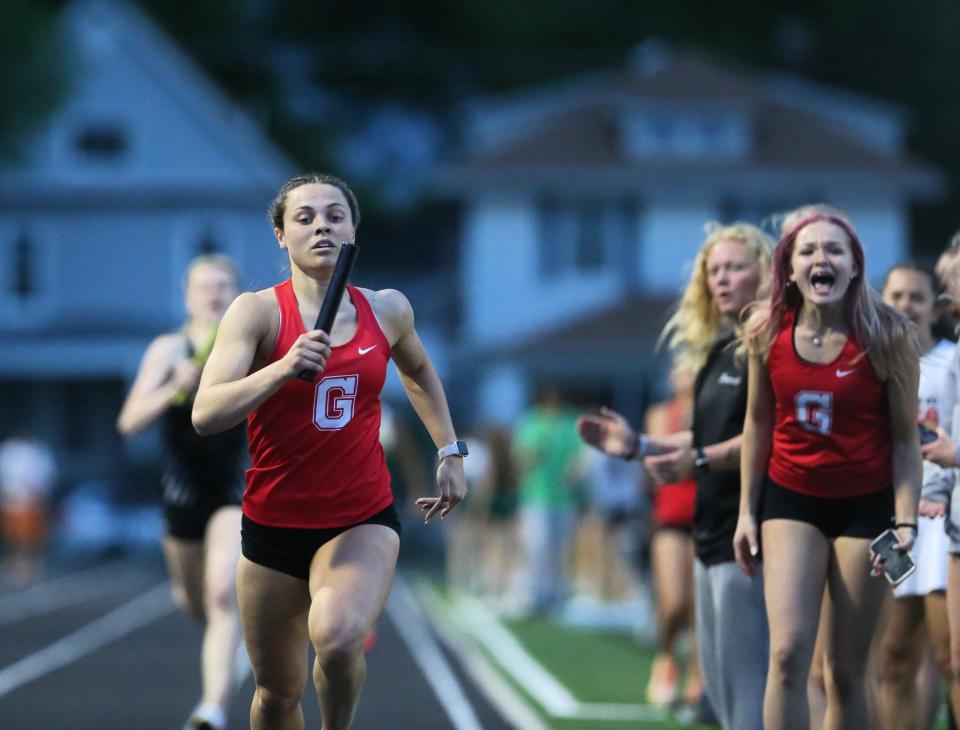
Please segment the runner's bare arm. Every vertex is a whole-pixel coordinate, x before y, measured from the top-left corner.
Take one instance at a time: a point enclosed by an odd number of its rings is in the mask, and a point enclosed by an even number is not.
[[[243,293],[231,304],[221,322],[214,345],[203,371],[192,414],[194,426],[199,434],[206,435],[226,430],[244,421],[251,412],[306,367],[322,372],[329,353],[328,338],[325,333],[315,330],[302,334],[282,358],[251,373],[256,354],[271,328],[272,309],[270,300],[256,293]]]
[[[415,329],[413,310],[406,298],[398,291],[385,291],[377,294],[383,305],[377,309],[397,338],[392,346],[392,356],[402,384],[409,400],[438,448],[455,441],[456,437],[442,383]],[[463,473],[462,458],[450,457],[441,462],[437,477],[440,497],[422,498],[417,502],[427,510],[426,521],[438,510],[443,517],[466,496],[466,485]]]
[[[177,336],[168,334],[156,338],[147,349],[143,357],[132,386],[118,415],[117,424],[118,431],[124,436],[129,437],[141,431],[152,423],[169,406],[171,398],[180,386],[180,380],[171,376],[178,359],[182,356],[182,345]]]

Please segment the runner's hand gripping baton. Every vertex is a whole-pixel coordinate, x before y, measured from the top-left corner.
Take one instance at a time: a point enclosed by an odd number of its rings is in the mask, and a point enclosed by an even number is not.
[[[314,329],[322,330],[329,335],[349,277],[358,252],[358,246],[354,243],[344,242],[341,246],[337,261],[318,315]],[[304,369],[297,375],[300,379],[310,382],[316,377],[316,371],[309,369]]]

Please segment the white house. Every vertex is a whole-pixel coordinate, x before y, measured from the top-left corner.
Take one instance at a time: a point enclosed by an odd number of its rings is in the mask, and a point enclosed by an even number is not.
[[[293,165],[149,19],[131,5],[117,0],[76,0],[64,10],[65,53],[69,54],[72,77],[68,98],[53,119],[35,134],[21,165],[0,170],[0,331],[3,343],[0,353],[0,433],[28,425],[53,443],[69,476],[108,474],[121,446],[112,426],[126,386],[150,337],[183,321],[182,276],[186,263],[199,252],[217,250],[234,256],[242,267],[245,288],[261,288],[282,279],[282,260],[265,217],[266,207],[281,184],[296,171]]]
[[[614,401],[627,410],[640,410],[660,369],[651,356],[656,335],[687,277],[687,267],[704,236],[706,221],[760,220],[803,203],[825,201],[844,208],[852,216],[867,248],[869,273],[874,279],[909,252],[908,209],[911,202],[935,197],[943,185],[937,173],[907,156],[903,143],[907,115],[893,105],[793,78],[731,69],[713,59],[648,43],[640,47],[629,67],[482,100],[472,106],[465,154],[438,172],[438,189],[462,200],[465,210],[460,250],[461,344],[452,357],[473,386],[475,412],[483,419],[510,420],[527,401],[535,384],[546,379],[588,399]]]

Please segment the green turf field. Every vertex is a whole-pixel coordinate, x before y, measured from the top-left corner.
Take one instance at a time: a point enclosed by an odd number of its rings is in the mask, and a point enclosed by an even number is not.
[[[640,647],[628,633],[592,631],[562,627],[543,620],[505,622],[506,627],[515,635],[528,651],[580,700],[587,703],[642,704],[654,653],[651,649]],[[710,726],[681,724],[667,716],[659,720],[619,722],[615,721],[550,719],[550,727],[567,729],[606,728],[617,730],[624,728],[705,728]]]
[[[654,651],[638,644],[628,632],[597,631],[565,627],[546,620],[499,620],[469,597],[447,594],[422,582],[418,591],[432,614],[441,614],[449,629],[482,653],[489,665],[541,719],[545,727],[566,730],[644,730],[656,728],[715,728],[707,725],[681,724],[663,712],[644,704],[644,695]],[[559,685],[556,692],[545,691],[533,678],[541,672],[538,666]],[[564,696],[575,701],[573,705],[560,702]],[[541,683],[549,689],[550,681]]]
[[[417,591],[432,617],[445,627],[443,633],[455,635],[457,643],[483,658],[486,664],[539,719],[543,728],[562,730],[651,730],[655,728],[685,728],[716,730],[716,725],[685,724],[642,703],[654,653],[652,648],[641,645],[627,632],[615,632],[566,627],[544,619],[512,620],[498,618],[479,600],[465,595],[447,593],[423,579],[418,585]],[[946,730],[947,724],[943,710],[935,725],[936,730]],[[546,675],[541,682],[535,681],[541,671]],[[627,714],[631,719],[610,719]],[[556,683],[554,692],[550,693],[551,681]],[[567,705],[560,701],[565,695]]]

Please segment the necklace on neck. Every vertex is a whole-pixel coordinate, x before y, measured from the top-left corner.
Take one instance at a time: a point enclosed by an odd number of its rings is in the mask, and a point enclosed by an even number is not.
[[[816,347],[822,347],[823,343],[823,338],[820,336],[815,334],[811,336],[811,340],[812,344]]]

